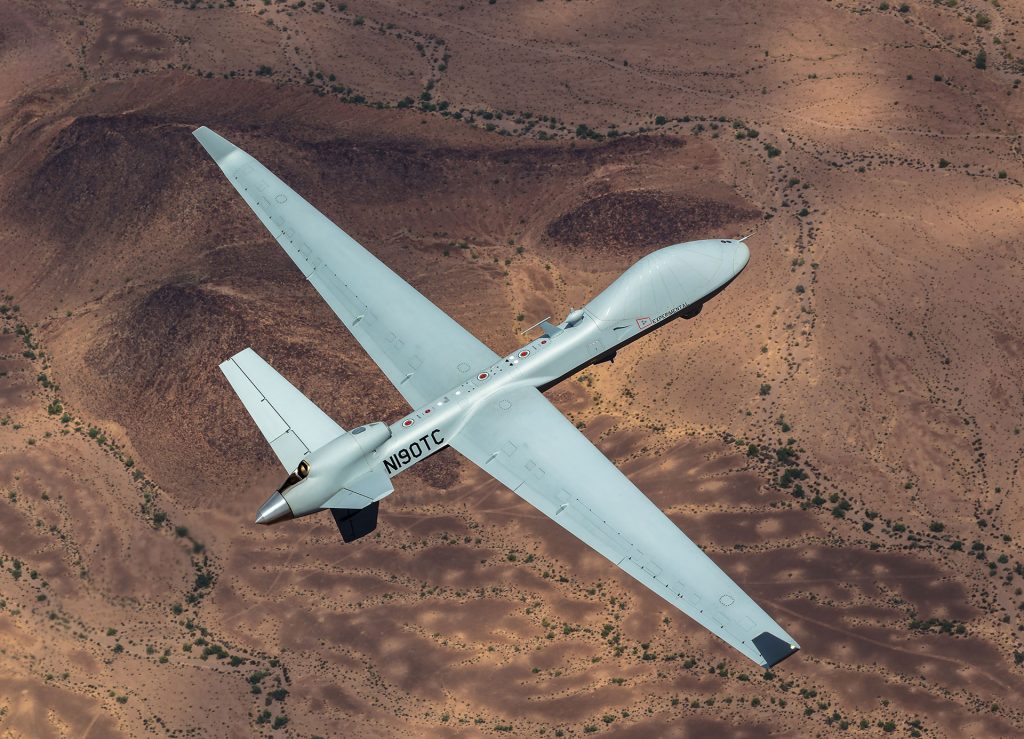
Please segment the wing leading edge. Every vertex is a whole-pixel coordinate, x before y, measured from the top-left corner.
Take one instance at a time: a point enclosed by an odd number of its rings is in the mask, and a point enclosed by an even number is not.
[[[272,235],[411,406],[421,406],[469,378],[480,367],[496,363],[498,356],[330,221],[251,156],[204,126],[192,132]]]
[[[521,386],[498,392],[486,401],[450,442],[453,447],[578,538],[759,665],[768,668],[796,652],[799,645],[688,538],[535,388]]]

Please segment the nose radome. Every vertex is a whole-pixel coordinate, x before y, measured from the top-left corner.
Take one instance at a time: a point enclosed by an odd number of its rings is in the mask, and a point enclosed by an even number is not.
[[[284,497],[279,493],[275,491],[268,499],[259,510],[255,523],[260,524],[270,524],[282,520],[290,519],[294,517],[290,507]]]

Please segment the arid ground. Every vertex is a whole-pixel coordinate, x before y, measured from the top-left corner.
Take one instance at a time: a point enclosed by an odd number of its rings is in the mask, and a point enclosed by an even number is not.
[[[349,3],[269,0],[6,0],[0,9],[0,737],[746,736],[1007,737],[1024,733],[1024,436],[1024,317],[1022,309],[1024,4],[1016,0],[871,1],[353,0]],[[649,250],[694,238],[751,236],[749,268],[694,320],[676,322],[548,392],[551,399],[803,646],[802,652],[765,674],[449,450],[397,478],[375,534],[346,546],[326,514],[268,528],[252,524],[256,509],[285,474],[216,367],[250,345],[345,426],[401,417],[402,402],[189,135],[206,124],[248,150],[497,352],[518,346],[522,329],[549,314],[559,321]]]

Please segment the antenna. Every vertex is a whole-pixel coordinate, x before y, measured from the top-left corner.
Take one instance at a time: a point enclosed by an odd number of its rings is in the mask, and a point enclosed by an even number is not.
[[[536,328],[550,319],[550,316],[543,318],[535,324],[521,331],[521,336]]]

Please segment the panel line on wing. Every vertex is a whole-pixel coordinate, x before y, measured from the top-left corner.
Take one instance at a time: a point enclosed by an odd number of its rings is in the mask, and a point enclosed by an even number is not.
[[[272,446],[283,437],[290,433],[295,437],[308,453],[312,451],[310,447],[288,423],[284,417],[270,401],[260,389],[256,383],[237,362],[232,357],[232,361],[246,379],[252,384],[254,389],[262,396],[262,403],[266,403],[269,408],[273,411],[285,426],[285,431],[280,434],[272,440],[267,440]]]

